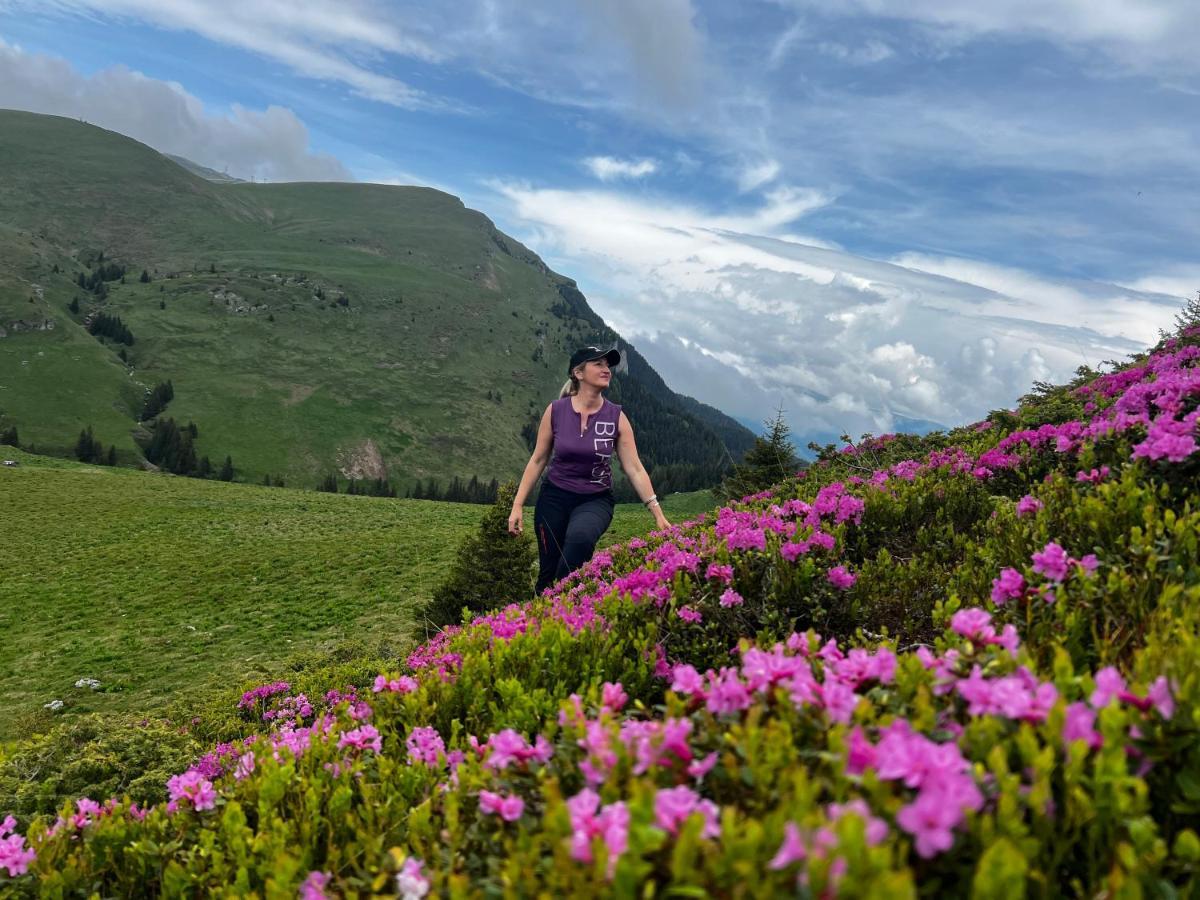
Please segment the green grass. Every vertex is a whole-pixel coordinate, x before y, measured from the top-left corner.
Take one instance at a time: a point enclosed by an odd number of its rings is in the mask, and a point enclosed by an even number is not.
[[[421,633],[418,613],[451,563],[459,542],[478,526],[484,506],[370,498],[205,481],[47,459],[4,447],[0,455],[21,465],[0,468],[0,496],[6,524],[0,550],[0,739],[12,739],[19,722],[56,698],[67,704],[63,712],[160,712],[177,701],[197,700],[250,677],[270,678],[300,652],[326,650],[345,640],[382,641],[401,646]],[[653,529],[653,517],[639,504],[622,504],[601,547]],[[663,510],[675,523],[715,507],[707,491],[665,497]],[[101,691],[73,687],[79,678],[99,679]],[[532,508],[526,509],[526,535],[532,534]]]

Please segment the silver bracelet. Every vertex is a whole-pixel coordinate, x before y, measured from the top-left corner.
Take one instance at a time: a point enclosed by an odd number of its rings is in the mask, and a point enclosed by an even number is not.
[[[643,501],[644,505],[648,508],[653,504],[657,503],[657,495],[653,495],[645,501]]]

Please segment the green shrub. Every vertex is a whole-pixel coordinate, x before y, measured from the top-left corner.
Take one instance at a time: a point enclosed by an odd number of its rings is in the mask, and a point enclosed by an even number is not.
[[[507,524],[516,490],[514,482],[508,482],[500,487],[495,501],[483,516],[477,533],[467,538],[460,547],[455,561],[444,581],[436,587],[424,614],[437,626],[459,623],[464,609],[471,614],[486,612],[508,603],[523,601],[532,596],[536,555],[532,539],[523,534],[514,536],[508,532]]]

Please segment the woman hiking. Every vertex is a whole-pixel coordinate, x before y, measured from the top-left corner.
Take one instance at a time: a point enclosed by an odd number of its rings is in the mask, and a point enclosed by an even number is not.
[[[612,370],[622,358],[616,347],[605,350],[589,345],[572,354],[568,367],[569,381],[564,384],[559,399],[549,404],[542,416],[534,449],[514,498],[507,529],[515,536],[523,531],[523,503],[548,465],[536,502],[534,520],[539,552],[539,572],[535,592],[539,594],[592,558],[596,543],[612,521],[615,504],[610,461],[614,448],[626,476],[654,516],[658,529],[670,526],[653,491],[650,479],[639,459],[632,427],[621,408],[601,395],[610,384]]]

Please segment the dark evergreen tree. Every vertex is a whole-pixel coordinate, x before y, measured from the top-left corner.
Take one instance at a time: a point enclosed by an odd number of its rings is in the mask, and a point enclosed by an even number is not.
[[[117,457],[115,445],[110,445],[110,447],[105,462],[106,465],[111,466],[117,466]]]
[[[148,421],[159,415],[171,401],[174,395],[172,381],[159,382],[147,395],[139,417],[139,421]],[[198,437],[194,432],[192,438]],[[194,423],[189,426],[194,429]]]
[[[165,300],[160,300],[159,306],[160,310],[165,310],[166,306],[165,305]]]
[[[232,462],[231,456],[227,455],[218,476],[221,481],[230,482],[233,480],[235,472]]]
[[[338,494],[338,480],[335,473],[329,473],[318,486],[317,489],[319,491]]]
[[[149,283],[151,280],[148,270],[144,269],[139,279],[140,283]]]
[[[473,615],[528,599],[532,594],[536,553],[532,539],[525,534],[514,536],[508,532],[507,523],[517,485],[510,481],[500,488],[496,501],[484,514],[477,533],[469,536],[459,547],[456,559],[448,576],[436,589],[426,611],[428,618],[436,625],[460,623],[464,607]]]
[[[765,421],[766,434],[757,438],[741,463],[737,464],[715,492],[721,502],[726,503],[735,501],[749,494],[757,493],[795,475],[801,464],[790,438],[790,431],[780,407],[774,419]],[[656,492],[665,493],[657,470],[654,477]]]
[[[69,311],[73,314],[78,314],[80,310],[79,301],[76,295],[72,300],[68,307]]]
[[[135,342],[131,331],[124,324],[119,317],[108,315],[104,313],[99,313],[89,322],[88,331],[95,336],[108,338],[116,342],[131,346]]]
[[[4,444],[15,448],[19,446],[19,439],[17,427],[12,425],[0,432],[0,444]]]
[[[94,437],[92,426],[89,425],[81,431],[75,447],[75,455],[78,460],[88,463],[99,462],[102,451],[102,446]]]
[[[196,477],[203,478],[210,478],[212,474],[212,466],[209,457],[206,455],[201,457],[196,469]]]

